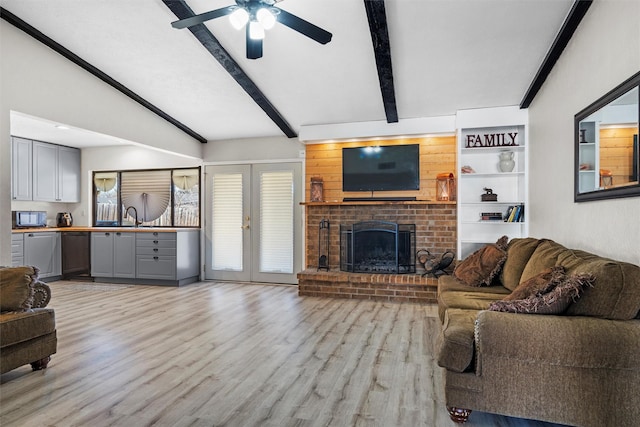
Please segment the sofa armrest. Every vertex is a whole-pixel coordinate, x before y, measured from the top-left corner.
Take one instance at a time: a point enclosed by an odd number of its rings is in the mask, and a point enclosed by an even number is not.
[[[482,375],[482,360],[486,358],[499,358],[520,361],[524,364],[565,366],[570,367],[604,369],[610,368],[636,370],[640,369],[640,353],[637,349],[640,341],[640,320],[621,321],[579,316],[566,316],[522,314],[488,311],[480,311],[476,320],[475,333],[477,359],[476,374]]]
[[[50,301],[51,297],[51,290],[49,286],[43,282],[38,281],[33,284],[34,292],[34,298],[32,308],[43,308],[47,306]]]

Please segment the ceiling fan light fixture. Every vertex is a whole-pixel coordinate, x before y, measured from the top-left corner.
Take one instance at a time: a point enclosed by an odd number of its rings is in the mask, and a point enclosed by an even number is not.
[[[266,31],[274,27],[276,22],[276,18],[272,12],[266,7],[259,8],[256,14],[256,17],[258,21]]]
[[[242,29],[246,25],[249,20],[249,14],[246,9],[242,8],[243,7],[239,7],[233,11],[229,16],[230,21],[233,27],[238,30]]]
[[[265,33],[264,28],[260,22],[256,21],[250,21],[249,24],[249,37],[254,40],[263,40],[265,36]]]

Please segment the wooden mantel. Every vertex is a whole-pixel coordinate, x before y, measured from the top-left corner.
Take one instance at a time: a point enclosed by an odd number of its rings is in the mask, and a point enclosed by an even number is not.
[[[423,200],[407,201],[385,200],[375,200],[371,201],[367,200],[359,200],[357,201],[334,201],[312,202],[301,202],[301,205],[308,206],[352,206],[381,205],[456,205],[456,201],[443,201]]]

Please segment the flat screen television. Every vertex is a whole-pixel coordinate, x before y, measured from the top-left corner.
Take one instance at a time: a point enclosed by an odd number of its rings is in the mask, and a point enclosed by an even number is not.
[[[358,191],[383,191],[418,190],[420,182],[419,165],[419,144],[412,144],[408,145],[376,146],[349,148],[342,148],[343,191],[347,192]]]

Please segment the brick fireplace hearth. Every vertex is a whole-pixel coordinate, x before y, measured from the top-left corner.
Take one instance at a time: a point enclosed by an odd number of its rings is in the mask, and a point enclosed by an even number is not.
[[[395,301],[436,302],[437,279],[422,277],[424,270],[420,265],[416,265],[416,274],[385,274],[351,273],[340,271],[340,225],[348,225],[362,221],[377,220],[416,225],[416,250],[427,249],[432,253],[438,255],[448,250],[456,251],[456,202],[429,202],[421,201],[399,202],[376,202],[305,202],[306,214],[306,269],[298,275],[299,295],[369,299]],[[318,270],[319,246],[318,232],[319,224],[324,218],[330,221],[328,271]]]

